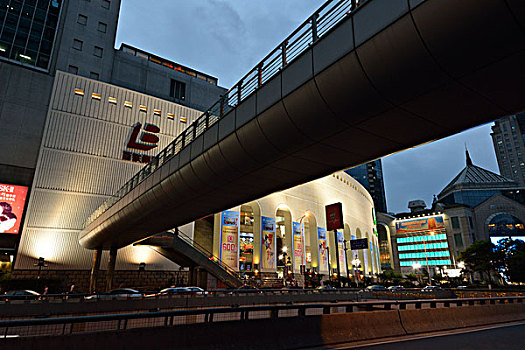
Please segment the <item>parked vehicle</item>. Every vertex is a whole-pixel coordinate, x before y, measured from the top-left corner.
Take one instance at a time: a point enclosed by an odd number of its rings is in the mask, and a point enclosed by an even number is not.
[[[15,290],[13,291],[9,291],[2,295],[0,300],[6,300],[4,301],[13,300],[36,300],[40,298],[41,294],[32,290]]]
[[[401,292],[407,290],[402,286],[392,286],[388,287],[388,289],[390,292]]]
[[[96,294],[88,296],[84,299],[90,300],[97,299],[103,300],[118,299],[131,299],[142,298],[143,294],[136,290],[129,288],[121,288],[117,289],[114,289],[106,293],[100,294]]]
[[[205,295],[209,293],[200,287],[190,286],[191,287],[186,287],[189,291],[191,295]]]
[[[380,285],[374,285],[366,287],[365,291],[370,291],[374,292],[383,291],[387,291],[387,290],[384,286]]]
[[[320,286],[316,288],[316,290],[323,291],[335,291],[336,289],[336,288],[330,285],[322,285],[324,286]]]
[[[421,292],[432,292],[442,290],[442,288],[438,286],[427,286],[423,288],[422,287]]]

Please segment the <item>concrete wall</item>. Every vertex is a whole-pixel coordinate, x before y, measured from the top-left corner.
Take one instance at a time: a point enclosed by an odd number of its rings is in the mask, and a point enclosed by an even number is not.
[[[416,310],[361,312],[300,317],[222,322],[189,324],[171,327],[139,328],[128,330],[101,332],[89,334],[76,334],[64,336],[29,337],[0,339],[0,345],[4,345],[11,349],[50,349],[73,348],[78,349],[109,348],[117,350],[122,349],[154,347],[164,348],[176,344],[178,349],[227,349],[240,348],[261,349],[290,349],[320,346],[416,334],[425,332],[457,329],[468,327],[523,320],[525,319],[525,304],[516,305],[491,305],[451,308]]]
[[[115,57],[113,67],[113,73],[111,79],[111,83],[133,90],[142,92],[160,98],[182,104],[189,107],[204,110],[210,107],[219,100],[220,96],[226,92],[226,89],[217,86],[188,75],[149,61],[143,58],[131,55],[122,51],[115,51]],[[179,100],[170,96],[171,79],[173,79],[186,84],[186,92],[184,100]]]
[[[113,65],[115,39],[121,0],[111,0],[109,9],[105,8],[101,0],[86,1],[82,0],[65,1],[66,5],[62,11],[61,25],[58,33],[55,51],[54,70],[71,71],[70,66],[78,68],[78,74],[85,77],[92,77],[92,73],[98,74],[99,80],[109,82]],[[82,41],[82,50],[74,49],[73,43],[75,39]],[[103,49],[102,58],[94,55],[95,46]],[[84,26],[78,22],[79,15],[87,16],[87,22]],[[106,33],[99,30],[99,21],[106,25]]]
[[[34,269],[35,259],[45,257],[50,269],[90,269],[94,253],[78,245],[78,233],[87,218],[93,211],[143,167],[145,163],[123,160],[124,151],[151,157],[167,146],[187,125],[200,116],[200,112],[189,108],[111,85],[61,72],[57,72],[38,164],[28,208],[15,269]],[[136,270],[141,262],[146,262],[147,269],[164,270],[178,269],[178,266],[145,247],[129,247],[119,250],[117,269]],[[159,127],[157,147],[145,152],[127,147],[137,123],[142,125],[136,140],[139,144],[147,123]],[[102,260],[102,268],[106,266],[108,255],[105,251]],[[84,90],[84,96],[75,95],[75,88]],[[93,93],[101,94],[100,100],[91,98]],[[115,104],[109,103],[109,96],[118,99]],[[132,108],[124,107],[124,101],[132,102]],[[160,116],[154,115],[154,109],[162,110]],[[181,116],[187,117],[187,124],[180,121]],[[148,111],[140,111],[139,105],[144,105]],[[174,119],[168,118],[167,113],[175,113]],[[35,159],[30,164],[34,167]],[[35,149],[33,157],[37,154]]]

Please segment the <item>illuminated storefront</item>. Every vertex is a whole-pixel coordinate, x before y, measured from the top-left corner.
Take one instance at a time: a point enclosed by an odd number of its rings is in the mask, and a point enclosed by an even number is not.
[[[446,266],[452,264],[449,248],[444,219],[443,215],[433,215],[431,216],[421,216],[416,218],[402,219],[395,220],[396,240],[399,264],[402,271],[408,271],[413,268],[433,266],[433,267]]]

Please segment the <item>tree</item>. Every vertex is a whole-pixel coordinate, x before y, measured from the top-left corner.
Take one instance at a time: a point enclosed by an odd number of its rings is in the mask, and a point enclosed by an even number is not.
[[[490,284],[491,280],[491,270],[499,270],[504,264],[501,251],[496,251],[496,246],[487,240],[482,240],[475,242],[465,250],[461,252],[458,259],[464,262],[467,269],[474,272],[478,272],[483,276],[484,272],[486,275]]]
[[[503,262],[502,267],[502,271],[507,278],[509,280],[513,282],[525,282],[525,242],[518,240],[513,240],[510,238],[506,238],[498,241],[497,250],[502,258]]]

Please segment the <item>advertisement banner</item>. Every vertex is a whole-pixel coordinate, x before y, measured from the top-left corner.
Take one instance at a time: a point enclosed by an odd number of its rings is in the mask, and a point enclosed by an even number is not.
[[[261,249],[262,247],[261,256],[262,264],[261,269],[275,269],[276,265],[276,223],[274,218],[265,217],[261,217],[262,221],[262,242]]]
[[[413,219],[409,219],[400,221],[396,221],[396,234],[404,233],[408,233],[426,231],[431,231],[441,229],[445,229],[443,217],[441,216],[435,216],[431,217],[419,218]]]
[[[304,242],[302,232],[302,225],[299,223],[293,222],[293,241],[294,269],[295,272],[299,272],[301,267],[300,266],[304,264]]]
[[[221,213],[221,241],[220,258],[221,262],[235,269],[238,267],[238,252],[239,226],[239,222],[240,216],[239,212],[230,211],[226,211]]]
[[[343,277],[346,273],[346,258],[344,242],[344,236],[343,232],[337,232],[337,246],[338,244],[337,250],[338,248],[339,262],[340,273]]]
[[[23,213],[24,211],[28,187],[15,185],[3,184],[0,183],[0,234],[4,233],[9,234],[19,234],[19,231]]]
[[[325,207],[326,220],[327,226],[327,231],[331,231],[344,228],[342,205],[341,203],[335,203]]]
[[[319,227],[318,228],[318,237],[319,267],[319,272],[328,272],[328,250],[327,233],[326,229]]]

